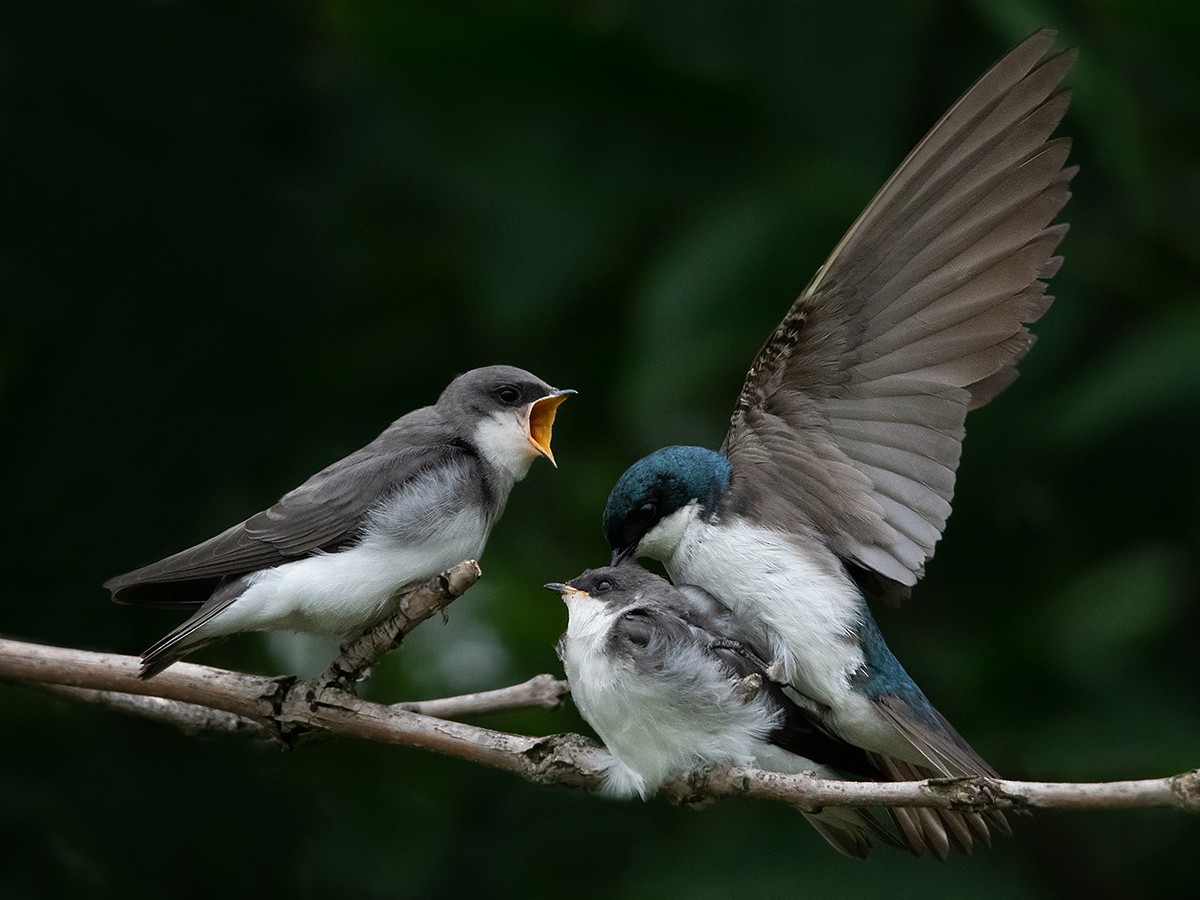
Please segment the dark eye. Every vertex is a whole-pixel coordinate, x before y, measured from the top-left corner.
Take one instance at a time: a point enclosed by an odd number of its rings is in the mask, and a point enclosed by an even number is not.
[[[640,522],[647,523],[651,521],[656,517],[657,511],[657,504],[653,501],[647,501],[635,509],[633,514],[635,519]]]
[[[516,404],[520,398],[520,393],[518,389],[510,385],[506,385],[498,388],[494,393],[494,397],[502,403],[508,405]]]
[[[600,579],[595,585],[592,593],[596,594],[603,593],[610,591],[614,586],[612,581],[607,579]]]

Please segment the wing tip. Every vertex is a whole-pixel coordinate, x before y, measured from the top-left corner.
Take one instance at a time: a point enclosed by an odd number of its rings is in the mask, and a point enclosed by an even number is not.
[[[101,585],[102,589],[110,592],[110,601],[120,605],[138,605],[136,600],[130,598],[127,592],[138,584],[138,580],[132,577],[135,573],[130,572],[107,579]]]

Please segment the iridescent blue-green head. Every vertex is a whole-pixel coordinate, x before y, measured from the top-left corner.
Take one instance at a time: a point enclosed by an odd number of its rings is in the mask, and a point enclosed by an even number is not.
[[[730,481],[730,465],[726,457],[713,451],[693,446],[672,446],[658,450],[641,459],[628,468],[611,491],[604,510],[603,527],[613,553],[613,563],[617,564],[637,555],[655,555],[652,547],[641,547],[644,538],[665,520],[670,520],[694,502],[702,512],[714,512]]]

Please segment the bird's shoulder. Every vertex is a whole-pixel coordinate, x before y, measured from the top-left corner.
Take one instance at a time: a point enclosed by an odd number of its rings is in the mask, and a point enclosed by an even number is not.
[[[434,479],[468,479],[481,465],[477,452],[457,431],[448,425],[436,407],[426,407],[407,414],[394,422],[369,444],[324,468],[245,523],[249,535],[258,539],[276,542],[299,521],[325,521],[326,529],[336,522],[348,527],[357,523],[382,500],[389,498],[401,489]]]

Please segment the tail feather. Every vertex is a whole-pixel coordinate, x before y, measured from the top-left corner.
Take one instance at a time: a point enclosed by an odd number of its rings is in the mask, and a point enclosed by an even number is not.
[[[870,811],[861,809],[834,809],[830,808],[818,813],[804,813],[805,818],[830,845],[846,856],[863,859],[868,857],[876,841],[888,846],[904,849],[904,845],[876,819]]]
[[[141,666],[138,677],[145,680],[153,677],[183,657],[210,642],[220,635],[196,633],[241,596],[246,586],[245,579],[235,579],[223,584],[196,613],[141,654]]]
[[[970,856],[976,845],[990,846],[992,829],[1006,835],[1011,834],[1011,828],[1003,812],[994,809],[984,813],[923,807],[925,808],[897,808],[888,810],[906,848],[916,855],[927,851],[944,861],[952,848]],[[898,759],[872,753],[872,758],[891,781],[912,781],[947,776],[945,774]]]
[[[945,828],[937,816],[928,808],[908,808],[891,810],[892,819],[905,835],[909,851],[918,856],[925,852],[931,853],[940,860],[944,860],[948,857],[950,849],[950,838]]]
[[[199,641],[192,643],[182,643],[186,635],[177,636],[173,632],[140,654],[141,664],[138,675],[141,680],[147,680],[155,676],[191,652],[209,642]]]

